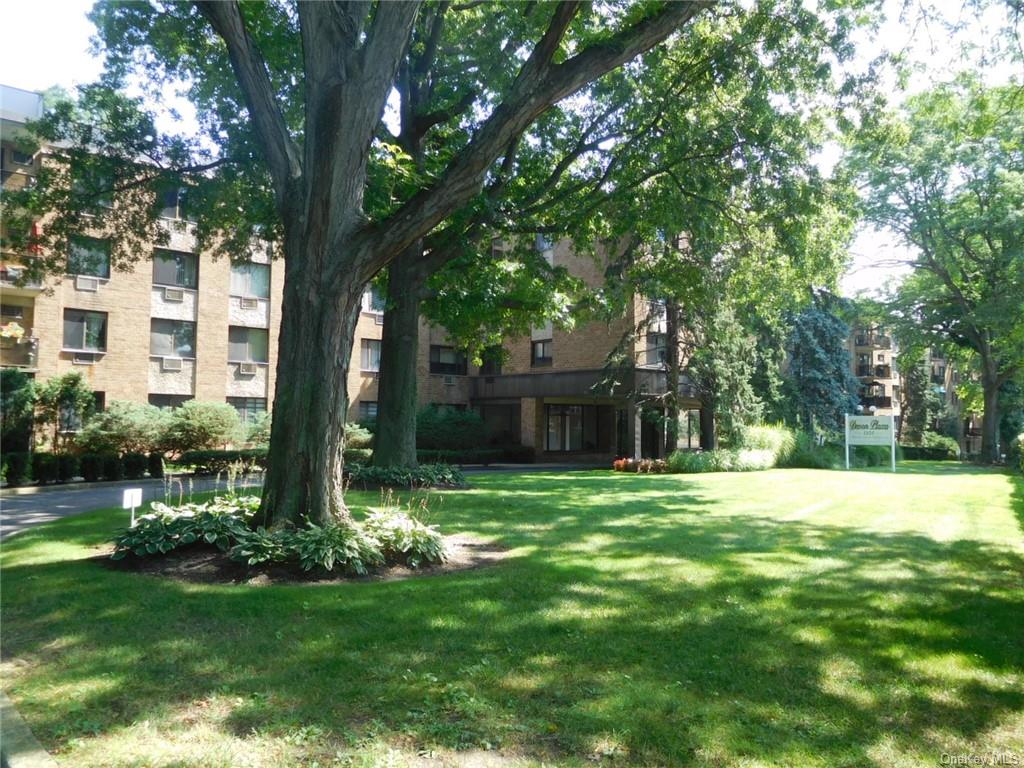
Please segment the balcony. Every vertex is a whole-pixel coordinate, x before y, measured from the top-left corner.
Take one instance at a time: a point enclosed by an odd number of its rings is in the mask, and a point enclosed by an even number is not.
[[[890,349],[892,344],[891,337],[885,335],[871,334],[859,334],[855,336],[854,342],[856,347],[869,347],[877,349]]]
[[[861,405],[866,409],[871,407],[888,409],[892,407],[892,398],[889,396],[861,396],[860,401]]]
[[[41,282],[37,280],[23,280],[24,272],[23,268],[14,266],[5,265],[0,268],[0,284],[9,295],[16,296],[34,296],[41,292],[43,287]]]
[[[20,339],[4,338],[0,340],[0,366],[30,369],[36,369],[38,360],[38,338],[31,336],[24,336]]]
[[[874,376],[877,378],[887,379],[892,378],[892,370],[890,365],[877,365],[874,369]]]
[[[859,377],[870,377],[873,375],[871,365],[862,364],[857,366],[857,371],[856,375]]]
[[[33,187],[36,182],[36,177],[32,174],[16,171],[5,170],[0,171],[0,178],[2,178],[2,189],[6,192],[12,192],[27,188]]]

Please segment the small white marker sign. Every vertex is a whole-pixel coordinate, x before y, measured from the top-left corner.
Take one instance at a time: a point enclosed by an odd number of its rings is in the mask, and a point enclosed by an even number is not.
[[[142,505],[142,488],[130,488],[123,491],[123,500],[122,505],[123,509],[131,509],[131,526],[135,526],[135,508]]]

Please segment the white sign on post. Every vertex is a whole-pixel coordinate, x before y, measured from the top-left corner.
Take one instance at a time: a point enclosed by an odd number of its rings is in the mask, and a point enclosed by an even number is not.
[[[131,509],[131,526],[135,526],[135,508],[142,505],[142,488],[133,488],[131,489],[125,489],[123,493],[123,501],[122,505],[123,509]]]
[[[896,468],[895,455],[895,417],[891,415],[887,416],[858,416],[846,414],[845,418],[846,468],[850,469],[850,447],[860,445],[886,445],[890,447],[891,453],[891,468],[894,473]]]

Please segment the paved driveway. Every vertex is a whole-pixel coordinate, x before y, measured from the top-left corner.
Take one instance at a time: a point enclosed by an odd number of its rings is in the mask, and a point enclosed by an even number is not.
[[[88,488],[69,488],[65,490],[48,490],[32,494],[4,496],[0,501],[0,539],[7,538],[32,526],[90,510],[121,506],[124,488],[142,487],[144,501],[163,500],[163,481],[141,480],[116,485]],[[217,477],[193,477],[193,490],[197,492],[213,489],[217,483]],[[220,487],[224,488],[224,480],[220,479]]]
[[[48,490],[32,494],[3,496],[0,500],[0,540],[14,535],[32,526],[90,510],[121,506],[123,489],[131,487],[141,487],[143,491],[143,501],[163,500],[163,481],[141,480],[94,488],[69,488],[65,490]],[[530,472],[577,471],[596,468],[595,466],[559,464],[500,464],[487,467],[466,467],[465,471],[470,474],[481,472]],[[217,484],[217,477],[197,477],[192,479],[193,490],[197,492],[213,489]],[[259,478],[249,482],[258,486]],[[220,487],[224,487],[224,480],[220,479]]]

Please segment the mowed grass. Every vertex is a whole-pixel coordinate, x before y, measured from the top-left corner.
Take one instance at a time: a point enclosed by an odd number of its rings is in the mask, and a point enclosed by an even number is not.
[[[126,516],[120,509],[91,513],[30,531],[2,546],[3,686],[45,746],[68,766],[420,765],[897,766],[941,765],[942,754],[1024,754],[1024,486],[1020,477],[952,465],[909,463],[898,473],[794,470],[693,476],[637,476],[602,472],[473,476],[473,490],[434,495],[432,518],[448,532],[471,532],[511,548],[511,557],[493,568],[407,581],[264,587],[195,585],[108,570],[90,559]],[[374,504],[375,494],[350,494],[355,505]]]

